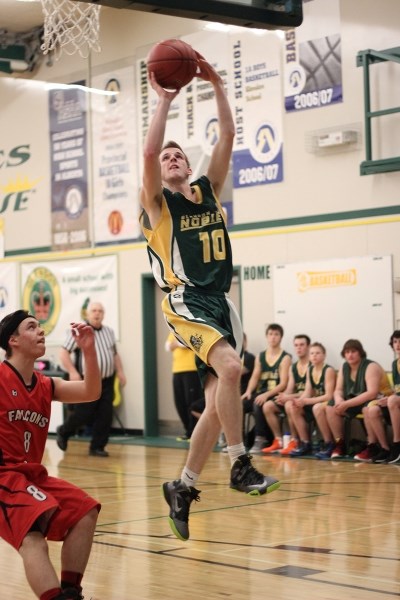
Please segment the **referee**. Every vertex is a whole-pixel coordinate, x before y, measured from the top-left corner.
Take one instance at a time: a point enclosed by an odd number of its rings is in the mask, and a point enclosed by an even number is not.
[[[95,346],[102,379],[102,388],[100,398],[93,402],[74,405],[74,410],[63,424],[56,429],[56,439],[58,447],[63,451],[67,450],[68,439],[76,434],[79,428],[86,424],[92,426],[92,437],[89,449],[89,456],[108,457],[109,453],[104,449],[108,442],[113,416],[114,384],[115,375],[118,376],[121,386],[125,386],[126,380],[121,359],[117,352],[115,335],[113,329],[102,324],[105,312],[102,304],[98,302],[90,302],[87,308],[86,322],[93,328],[95,335]],[[69,333],[60,351],[60,361],[64,369],[68,372],[70,381],[83,379],[85,368],[84,359],[71,333]],[[75,358],[71,357],[72,353]]]

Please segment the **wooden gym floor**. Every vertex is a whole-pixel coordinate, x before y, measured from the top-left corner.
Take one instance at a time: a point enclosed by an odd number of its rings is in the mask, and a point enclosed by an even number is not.
[[[202,491],[200,503],[192,503],[190,524],[191,540],[182,543],[171,534],[167,520],[168,508],[160,492],[162,482],[176,478],[185,462],[186,450],[114,443],[108,446],[111,456],[107,459],[87,456],[87,442],[71,441],[65,455],[49,438],[44,461],[50,474],[70,480],[100,500],[102,505],[91,557],[84,581],[85,600],[177,599],[246,600],[265,598],[276,600],[340,600],[380,600],[400,597],[400,467],[393,465],[379,465],[342,461],[326,461],[272,457],[254,457],[258,469],[282,479],[281,488],[270,495],[256,498],[232,491],[228,488],[229,457],[219,451],[212,454],[198,486]],[[35,597],[26,583],[19,554],[0,539],[0,581],[1,597],[22,600]],[[60,544],[50,543],[51,558],[59,570]]]

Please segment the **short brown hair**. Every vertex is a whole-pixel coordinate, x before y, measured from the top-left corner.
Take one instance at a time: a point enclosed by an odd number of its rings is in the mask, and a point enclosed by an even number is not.
[[[310,348],[316,347],[320,348],[320,349],[326,356],[326,349],[322,343],[318,342],[315,342],[310,345]]]
[[[353,350],[358,351],[362,359],[366,358],[367,355],[360,341],[356,339],[350,339],[345,342],[345,343],[341,352],[341,355],[344,359],[345,355],[345,352],[349,350]]]
[[[268,325],[266,329],[266,334],[270,331],[278,331],[282,337],[284,336],[284,332],[283,328],[280,324],[274,323],[272,323]]]
[[[395,330],[391,336],[390,339],[389,345],[393,348],[393,345],[394,339],[400,339],[400,330]]]
[[[171,148],[175,148],[180,150],[184,156],[186,160],[188,168],[189,166],[190,168],[190,163],[186,153],[184,151],[180,145],[176,142],[172,140],[169,140],[162,145],[161,152],[162,152],[166,149]]]

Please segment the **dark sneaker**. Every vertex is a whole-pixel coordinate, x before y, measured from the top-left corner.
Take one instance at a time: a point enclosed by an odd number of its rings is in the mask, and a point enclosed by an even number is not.
[[[336,445],[333,450],[331,455],[331,459],[341,458],[345,456],[346,456],[346,454],[345,445],[343,440],[339,439],[336,444]]]
[[[354,459],[358,461],[370,463],[373,462],[374,457],[379,453],[379,446],[375,443],[370,443],[372,444],[368,444],[366,448],[354,456]]]
[[[313,447],[312,449],[312,444],[309,442],[301,442],[296,449],[295,449],[290,452],[290,456],[293,457],[299,457],[303,456],[312,455]]]
[[[373,463],[385,463],[387,462],[390,455],[390,451],[388,449],[380,448],[379,452],[376,455],[372,460]]]
[[[390,464],[395,464],[400,463],[400,442],[394,442],[391,448],[390,455],[387,462]]]
[[[67,450],[68,442],[68,437],[62,434],[61,430],[61,426],[56,427],[56,441],[57,445],[61,450],[65,451]]]
[[[324,448],[315,454],[315,457],[320,460],[330,460],[332,453],[336,446],[336,442],[329,442],[324,444]]]
[[[253,496],[257,495],[257,496],[272,492],[280,487],[280,482],[276,479],[262,474],[253,467],[251,463],[251,456],[246,454],[239,457],[232,466],[231,471],[231,475],[230,488],[243,492]]]
[[[101,457],[106,458],[104,457],[109,457],[109,452],[101,448],[93,449],[90,448],[89,451],[89,455],[92,456]]]
[[[189,528],[188,526],[190,506],[193,500],[199,501],[200,490],[187,486],[180,480],[164,483],[162,487],[165,500],[170,507],[169,522],[171,529],[176,536],[183,541],[189,540]]]

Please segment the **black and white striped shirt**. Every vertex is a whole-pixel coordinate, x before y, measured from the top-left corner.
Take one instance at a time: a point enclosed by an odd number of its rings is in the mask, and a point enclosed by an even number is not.
[[[114,359],[116,352],[116,341],[114,332],[110,327],[102,325],[99,329],[93,328],[95,336],[95,347],[102,380],[113,375],[115,371],[115,363]],[[84,359],[83,354],[79,349],[77,344],[71,332],[69,332],[63,346],[69,353],[76,352],[77,350],[78,360],[75,366],[80,374],[84,376]]]

